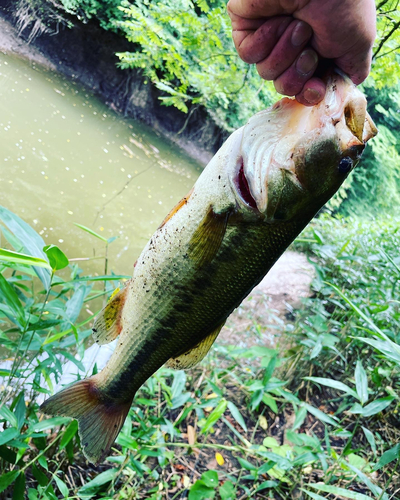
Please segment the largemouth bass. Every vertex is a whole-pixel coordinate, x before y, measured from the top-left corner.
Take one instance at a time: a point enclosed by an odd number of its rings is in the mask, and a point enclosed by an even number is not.
[[[107,455],[123,424],[136,392],[153,373],[164,364],[177,369],[189,368],[202,359],[210,348],[229,315],[261,280],[287,247],[338,189],[358,161],[367,141],[376,134],[376,129],[366,110],[366,99],[347,77],[334,72],[328,79],[326,98],[317,107],[305,107],[293,99],[284,98],[272,107],[253,116],[248,123],[230,136],[200,176],[191,192],[170,212],[147,244],[136,263],[132,279],[108,303],[95,321],[93,332],[96,342],[103,345],[119,336],[118,345],[104,369],[98,374],[67,387],[46,401],[41,408],[46,414],[71,416],[77,419],[84,453],[90,462],[98,463]]]

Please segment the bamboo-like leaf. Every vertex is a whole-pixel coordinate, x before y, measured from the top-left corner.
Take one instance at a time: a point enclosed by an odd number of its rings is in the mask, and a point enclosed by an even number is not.
[[[337,421],[337,418],[333,416],[329,416],[325,414],[325,413],[309,404],[305,404],[305,408],[306,407],[308,412],[312,414],[317,418],[322,421],[331,425],[336,426],[338,425]]]
[[[0,221],[4,223],[8,228],[21,243],[21,247],[27,254],[47,260],[43,248],[45,244],[44,240],[24,221],[16,215],[4,207],[0,206]],[[35,266],[34,269],[36,273],[42,282],[47,291],[50,286],[50,273],[48,269]]]
[[[392,403],[395,398],[390,396],[378,399],[363,407],[357,403],[350,408],[349,412],[362,415],[362,416],[367,417],[374,415],[382,411]]]
[[[84,231],[101,240],[106,243],[108,243],[108,239],[104,237],[87,227],[83,225],[76,223],[74,223],[75,225]]]
[[[201,428],[201,433],[205,433],[219,420],[226,410],[227,408],[227,401],[224,399],[222,399],[209,415],[202,429]]]
[[[0,261],[13,263],[27,265],[32,266],[43,267],[48,269],[52,269],[48,262],[40,258],[17,252],[0,248]]]
[[[240,412],[236,405],[235,406],[233,402],[228,402],[227,406],[236,422],[240,425],[245,432],[247,432],[247,427],[243,418],[243,417]]]
[[[317,490],[341,496],[344,498],[354,500],[371,500],[371,497],[363,494],[351,491],[346,489],[320,483],[310,484],[306,486],[314,488]]]
[[[362,426],[362,429],[368,441],[375,456],[376,456],[377,451],[376,446],[375,438],[372,432],[368,429]]]
[[[357,389],[358,398],[362,404],[366,403],[368,399],[368,382],[366,373],[364,369],[360,360],[358,360],[356,366],[355,373],[356,391]]]
[[[17,322],[23,327],[26,323],[25,311],[15,290],[11,284],[6,280],[2,274],[0,274],[0,296],[10,309],[14,314]]]
[[[8,472],[0,476],[0,493],[4,491],[12,482],[16,480],[20,472],[19,470],[14,470],[10,472]]]
[[[378,470],[393,461],[396,460],[400,459],[400,443],[398,443],[392,448],[383,453],[374,467],[374,470]]]
[[[304,377],[305,380],[309,380],[322,385],[336,389],[337,389],[351,395],[357,399],[359,399],[357,394],[355,391],[345,384],[341,382],[334,380],[326,378],[316,377]]]

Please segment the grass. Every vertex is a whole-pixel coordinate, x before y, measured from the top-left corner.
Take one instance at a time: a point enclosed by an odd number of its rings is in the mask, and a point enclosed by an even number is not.
[[[52,392],[63,371],[66,361],[72,361],[81,377],[87,374],[81,361],[88,344],[91,322],[103,300],[117,286],[120,279],[111,275],[100,281],[90,281],[75,264],[69,264],[56,246],[43,249],[45,243],[29,226],[5,209],[1,209],[2,232],[9,250],[24,254],[21,258],[8,252],[0,262],[1,391],[0,412],[0,494],[6,498],[53,499],[58,498],[169,499],[304,498],[339,498],[387,500],[400,497],[399,459],[400,455],[399,386],[400,361],[399,260],[400,221],[392,219],[377,222],[319,217],[296,242],[295,247],[308,255],[316,270],[312,296],[279,328],[284,349],[255,346],[243,349],[218,344],[200,365],[188,372],[160,369],[140,390],[108,460],[96,467],[87,463],[81,453],[76,421],[60,417],[47,419],[37,411],[41,398]],[[29,254],[46,261],[50,267],[32,267]]]

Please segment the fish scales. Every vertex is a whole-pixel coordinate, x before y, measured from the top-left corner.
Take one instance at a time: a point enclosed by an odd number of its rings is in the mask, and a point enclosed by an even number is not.
[[[205,356],[230,313],[261,280],[279,257],[317,212],[337,190],[358,161],[367,141],[377,132],[366,110],[366,100],[345,75],[334,72],[327,78],[327,93],[322,103],[311,108],[304,107],[293,99],[284,98],[272,107],[257,114],[243,127],[232,134],[207,166],[192,190],[168,215],[145,247],[135,266],[132,279],[110,301],[96,319],[93,331],[95,340],[101,344],[109,342],[119,336],[116,348],[104,369],[100,373],[76,383],[48,399],[40,408],[51,415],[67,415],[77,419],[84,453],[90,461],[97,463],[106,457],[123,424],[135,394],[142,384],[163,364],[176,368],[189,368]]]

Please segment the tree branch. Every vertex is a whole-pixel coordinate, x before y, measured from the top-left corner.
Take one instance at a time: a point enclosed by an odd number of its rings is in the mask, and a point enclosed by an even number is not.
[[[376,58],[379,52],[380,52],[384,45],[390,38],[393,34],[400,26],[400,21],[399,21],[395,23],[392,28],[388,33],[380,42],[376,50],[373,55],[374,58]]]

